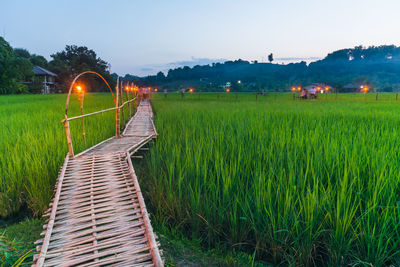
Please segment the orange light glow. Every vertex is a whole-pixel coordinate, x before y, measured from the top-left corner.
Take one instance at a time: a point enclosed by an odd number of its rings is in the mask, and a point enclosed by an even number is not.
[[[189,91],[191,93],[195,90],[192,88],[190,88]]]
[[[230,92],[230,88],[227,88],[226,91],[228,94]]]
[[[78,85],[77,87],[76,85],[76,92],[79,93],[84,93],[82,86]]]
[[[297,89],[298,89],[299,92],[301,89],[300,85]]]
[[[130,88],[127,86],[125,86],[125,91],[129,91]]]
[[[293,92],[296,91],[296,87],[292,87],[291,89]]]
[[[325,90],[328,91],[331,89],[327,86],[326,88],[325,86]]]
[[[321,87],[318,86],[317,89],[320,90],[321,90]]]

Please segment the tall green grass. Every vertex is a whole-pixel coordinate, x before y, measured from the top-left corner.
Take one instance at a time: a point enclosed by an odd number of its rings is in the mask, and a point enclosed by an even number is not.
[[[34,214],[39,215],[47,208],[52,196],[55,181],[61,165],[68,150],[66,143],[64,128],[61,121],[64,117],[66,95],[12,95],[8,96],[0,96],[0,217],[10,216],[20,211],[22,207],[28,207]],[[86,146],[83,142],[80,119],[70,122],[75,154],[115,134],[115,111],[85,118]],[[89,94],[85,95],[84,109],[85,113],[91,112],[106,108],[113,107],[114,103],[110,94]],[[80,115],[79,102],[74,94],[71,99],[69,116]]]
[[[395,94],[382,94],[379,102],[375,100],[375,95],[339,95],[336,101],[334,94],[320,97],[317,101],[293,101],[290,94],[259,96],[256,103],[255,95],[204,94],[181,97],[177,95],[159,96],[153,101],[159,138],[143,162],[146,166],[146,177],[141,177],[141,185],[154,212],[155,221],[180,230],[189,236],[202,239],[208,246],[221,245],[229,249],[239,249],[251,252],[255,251],[258,258],[272,263],[302,266],[344,265],[365,266],[400,265],[400,134],[400,102],[395,102]]]

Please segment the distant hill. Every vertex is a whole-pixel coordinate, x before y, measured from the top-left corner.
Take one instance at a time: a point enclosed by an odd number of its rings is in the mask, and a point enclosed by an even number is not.
[[[388,46],[372,46],[367,48],[362,46],[334,51],[321,60],[313,62],[308,65],[304,62],[287,64],[281,64],[250,62],[242,60],[229,61],[207,65],[170,69],[166,76],[161,72],[153,76],[139,77],[127,75],[123,78],[127,81],[132,81],[141,85],[154,86],[169,89],[183,88],[192,86],[203,91],[216,91],[223,90],[223,86],[230,81],[232,91],[258,91],[262,90],[279,91],[286,91],[293,85],[305,85],[309,83],[327,83],[342,91],[346,84],[352,82],[364,82],[370,84],[376,91],[398,91],[400,87],[400,47],[390,45]]]

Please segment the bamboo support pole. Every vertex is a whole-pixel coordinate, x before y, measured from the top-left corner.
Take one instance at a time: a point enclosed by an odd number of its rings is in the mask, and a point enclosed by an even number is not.
[[[118,105],[119,99],[119,76],[117,80],[116,97],[116,108],[115,106],[116,110],[116,130],[115,134],[117,138],[118,137],[120,133],[120,129],[119,114],[119,110],[120,110]]]
[[[119,91],[120,103],[123,103],[123,87],[122,80],[119,88]],[[120,109],[121,118],[122,120],[121,119],[122,125],[122,129],[125,125],[124,110],[123,105]]]
[[[131,103],[128,101],[130,100],[129,97],[129,91],[130,89],[129,86],[127,90],[125,90],[127,102],[128,102],[128,116],[130,117],[128,117],[130,120],[131,116]]]
[[[85,147],[86,145],[85,131],[84,126],[84,118],[85,117],[81,117],[81,122],[82,134]],[[82,116],[83,114],[83,107],[84,97],[84,93],[81,93],[80,105],[81,115]]]
[[[65,114],[64,126],[66,134],[68,148],[69,152],[68,153],[69,157],[73,157],[74,155],[73,147],[71,137],[70,131],[69,122],[67,119],[67,117]]]

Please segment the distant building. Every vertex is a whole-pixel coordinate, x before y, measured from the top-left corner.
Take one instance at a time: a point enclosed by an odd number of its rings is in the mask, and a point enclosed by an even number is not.
[[[332,87],[326,84],[320,83],[314,83],[304,86],[304,90],[305,88],[309,93],[314,95],[317,93],[332,93]]]
[[[34,66],[33,70],[34,74],[34,84],[38,84],[42,89],[42,94],[47,94],[54,90],[56,85],[55,80],[57,76],[57,75],[43,68],[38,66]]]
[[[343,90],[340,91],[345,92],[361,92],[365,93],[369,91],[371,91],[371,85],[368,84],[368,82],[361,83],[359,82],[352,82],[343,86]]]

